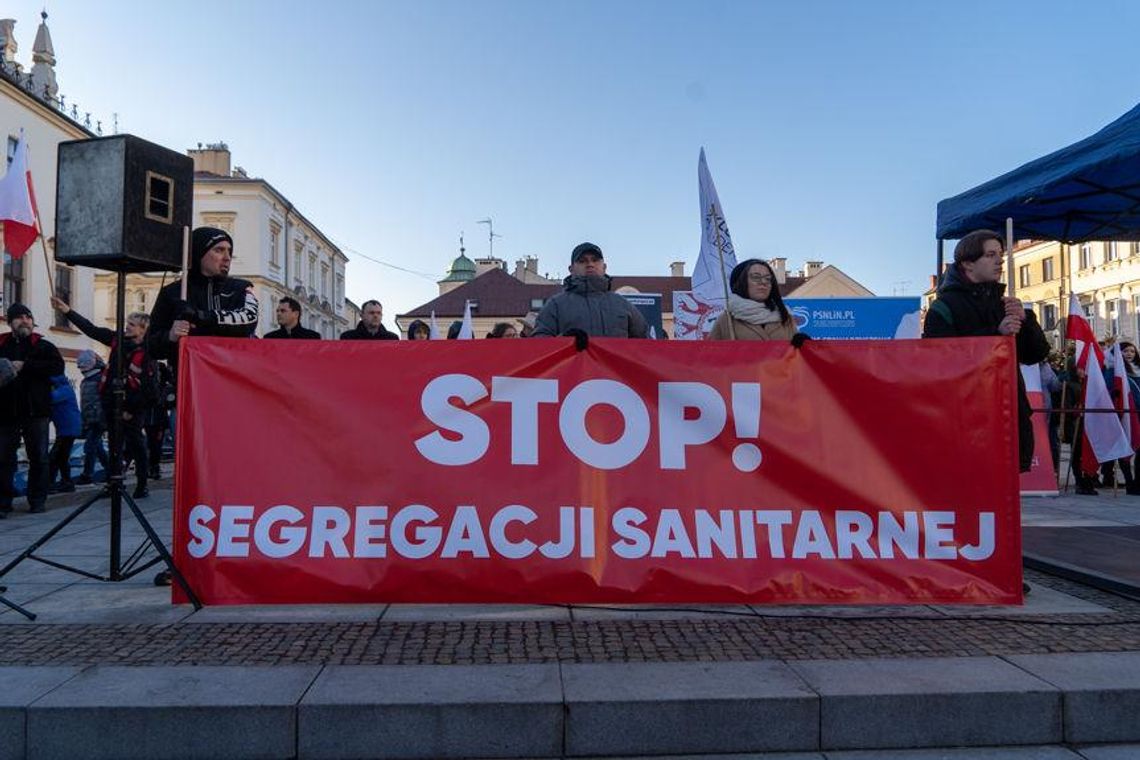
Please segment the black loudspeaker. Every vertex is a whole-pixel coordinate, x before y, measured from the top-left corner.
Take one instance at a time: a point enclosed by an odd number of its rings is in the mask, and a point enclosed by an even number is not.
[[[193,161],[190,157],[128,134],[59,143],[56,206],[55,257],[58,262],[124,272],[176,271],[182,267],[183,227],[192,225]]]

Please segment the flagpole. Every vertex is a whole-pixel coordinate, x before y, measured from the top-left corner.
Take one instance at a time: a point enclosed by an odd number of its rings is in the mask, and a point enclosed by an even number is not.
[[[54,272],[49,257],[37,209],[33,206],[35,216],[37,236],[39,240],[45,263],[48,275],[49,292],[52,298],[56,298],[56,292],[54,286]]]
[[[728,323],[731,339],[736,340],[737,338],[733,321],[732,315],[728,308],[729,298],[729,290],[728,277],[724,270],[724,255],[723,244],[719,228],[716,211],[716,205],[714,203],[710,205],[710,217],[715,229],[715,243],[717,248],[719,260],[719,267],[723,283],[725,298],[725,311],[728,316]],[[773,282],[772,287],[777,287],[777,283]]]

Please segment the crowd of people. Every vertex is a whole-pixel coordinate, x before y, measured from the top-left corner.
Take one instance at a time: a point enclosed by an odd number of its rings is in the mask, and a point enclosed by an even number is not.
[[[15,303],[7,309],[10,332],[0,335],[0,518],[11,512],[17,448],[23,440],[29,463],[27,494],[30,512],[41,512],[50,489],[68,491],[95,478],[97,464],[106,468],[109,455],[102,442],[111,425],[117,386],[123,388],[120,406],[124,462],[134,463],[136,499],[148,496],[148,481],[161,476],[159,464],[173,406],[178,341],[187,336],[255,337],[259,307],[252,283],[229,275],[234,240],[223,230],[204,226],[193,230],[190,265],[185,284],[178,280],[162,288],[151,313],[130,313],[124,327],[121,347],[115,330],[95,325],[60,299],[52,297],[52,306],[77,329],[110,349],[106,360],[92,351],[81,351],[76,364],[82,376],[78,401],[66,377],[59,349],[34,330],[34,319],[28,307]],[[1015,337],[1018,360],[1025,365],[1044,362],[1050,347],[1031,310],[1005,294],[1001,279],[1004,245],[998,234],[981,229],[959,240],[953,265],[946,271],[924,324],[924,338],[1004,334]],[[631,303],[613,290],[602,248],[588,241],[573,248],[562,291],[550,298],[540,311],[517,321],[496,323],[486,338],[573,336],[581,349],[591,336],[649,338],[647,321]],[[711,329],[709,340],[776,340],[801,346],[808,336],[800,332],[783,301],[771,266],[763,260],[749,259],[736,265],[729,276],[726,307]],[[286,296],[275,307],[278,328],[262,336],[270,340],[320,339],[320,334],[301,326],[302,305]],[[400,336],[383,326],[383,305],[373,299],[362,304],[360,324],[339,336],[343,340],[399,340]],[[1034,449],[1029,405],[1019,373],[1019,450],[1021,470],[1027,469]],[[1140,367],[1134,346],[1124,346],[1132,392],[1140,406]],[[71,449],[76,439],[84,438],[83,472],[74,481],[71,476]],[[1080,379],[1064,371],[1044,380],[1046,388],[1056,394]],[[408,340],[431,339],[433,327],[418,319],[407,327]],[[1129,463],[1122,468],[1129,493],[1140,486],[1140,479]],[[1066,432],[1058,420],[1050,420],[1051,444],[1056,448]],[[448,338],[457,338],[463,326],[458,320],[448,328]],[[112,376],[121,356],[125,370],[120,381]],[[55,444],[49,449],[49,420],[56,425]],[[1079,493],[1093,489],[1086,480],[1078,480]]]

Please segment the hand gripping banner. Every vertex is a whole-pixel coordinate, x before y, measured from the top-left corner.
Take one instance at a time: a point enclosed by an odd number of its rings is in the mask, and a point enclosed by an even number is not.
[[[191,585],[205,603],[499,602],[506,603],[1019,603],[1021,590],[1014,344],[1007,338],[929,341],[808,342],[800,351],[782,342],[678,342],[594,339],[579,353],[570,339],[385,342],[184,340],[180,362],[174,556]]]

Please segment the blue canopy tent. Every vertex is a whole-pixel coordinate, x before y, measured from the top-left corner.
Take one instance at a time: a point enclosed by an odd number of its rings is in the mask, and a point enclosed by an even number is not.
[[[1096,240],[1140,241],[1140,105],[1092,136],[1028,163],[1008,173],[954,197],[940,201],[937,208],[938,272],[942,272],[942,240],[960,238],[972,230],[985,228],[1003,231],[1008,218],[1013,218],[1013,239],[1053,240],[1068,244]]]

